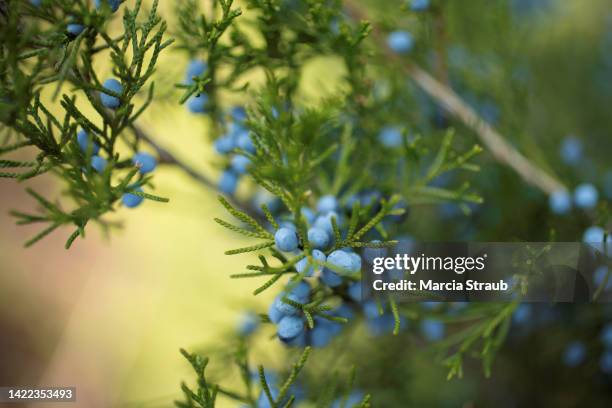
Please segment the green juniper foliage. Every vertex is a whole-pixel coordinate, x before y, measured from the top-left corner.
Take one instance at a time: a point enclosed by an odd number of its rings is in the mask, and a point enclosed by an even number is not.
[[[434,67],[444,92],[449,81],[443,43],[429,47],[430,36],[441,42],[442,34],[430,32],[443,16],[444,2],[435,0],[423,16],[409,10],[408,2],[391,11],[407,17],[418,29],[411,34],[398,30],[383,39],[399,24],[391,17],[374,27],[360,17],[378,14],[378,4],[370,9],[352,1],[245,0],[175,1],[168,25],[158,14],[159,1],[90,2],[86,0],[34,1],[0,0],[2,13],[0,73],[0,176],[22,182],[48,173],[64,185],[60,197],[46,197],[27,187],[40,212],[12,211],[19,224],[41,223],[41,231],[25,243],[30,246],[60,227],[71,227],[65,246],[69,248],[92,222],[109,230],[108,213],[137,206],[143,198],[163,203],[170,200],[154,194],[152,169],[158,163],[179,168],[207,187],[216,186],[228,217],[214,219],[221,226],[246,238],[249,245],[225,251],[228,256],[255,253],[259,261],[231,274],[232,278],[255,278],[253,296],[269,290],[278,294],[269,310],[252,313],[252,321],[222,351],[209,353],[227,367],[234,366],[245,389],[235,392],[219,384],[207,358],[181,350],[196,374],[196,388],[183,384],[184,401],[176,401],[178,407],[214,407],[220,396],[253,407],[290,407],[307,400],[318,407],[367,407],[378,398],[365,376],[378,363],[350,340],[367,332],[377,337],[378,350],[400,350],[412,340],[407,328],[422,327],[431,357],[447,369],[448,378],[463,377],[465,361],[478,361],[487,377],[491,375],[494,360],[510,331],[511,319],[521,299],[505,304],[398,304],[392,297],[383,301],[363,300],[360,285],[362,262],[391,250],[399,241],[408,242],[408,212],[417,207],[449,204],[460,210],[460,218],[468,215],[484,201],[470,183],[458,181],[466,174],[475,179],[480,171],[478,156],[483,150],[471,136],[476,124],[453,122],[448,112],[424,102],[422,92],[406,84],[406,74],[419,72],[413,61],[424,63],[434,47]],[[218,184],[195,171],[161,148],[139,125],[138,119],[155,100],[154,85],[157,62],[166,55],[191,59],[185,81],[171,80],[178,91],[173,102],[184,105],[210,126],[209,141],[220,154],[215,163],[224,171]],[[293,363],[281,382],[271,370],[251,364],[260,331],[269,339],[272,327]],[[309,64],[323,58],[342,72],[334,89],[315,101],[302,91]],[[482,83],[472,77],[474,68],[460,73],[466,87]],[[94,67],[103,58],[113,69],[105,78]],[[447,225],[440,236],[466,239]],[[595,225],[605,225],[609,217],[602,208]],[[328,360],[352,369],[328,369]],[[231,107],[226,101],[233,98],[245,107]],[[506,151],[494,153],[502,163]],[[237,183],[244,184],[244,191],[236,192]],[[412,51],[413,62],[402,59]]]

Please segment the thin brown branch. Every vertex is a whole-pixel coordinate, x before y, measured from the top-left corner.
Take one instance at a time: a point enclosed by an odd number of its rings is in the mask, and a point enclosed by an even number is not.
[[[389,60],[403,65],[406,72],[416,84],[448,112],[453,115],[474,131],[483,144],[499,162],[507,165],[517,172],[526,182],[549,194],[553,192],[565,189],[565,185],[533,163],[507,142],[503,135],[481,117],[449,87],[437,80],[416,64],[400,57],[387,47],[383,34],[377,27],[373,25],[374,38]],[[363,20],[365,15],[360,6],[353,1],[347,1],[343,4],[348,14],[355,20]]]
[[[210,189],[219,192],[217,185],[212,180],[183,161],[179,159],[173,154],[165,148],[158,144],[153,138],[137,125],[132,125],[131,127],[137,138],[143,141],[152,147],[156,151],[160,164],[166,164],[175,166],[183,171],[197,182]],[[261,218],[254,207],[248,203],[239,200],[232,197],[228,198],[226,197],[234,206],[254,217],[261,220]]]

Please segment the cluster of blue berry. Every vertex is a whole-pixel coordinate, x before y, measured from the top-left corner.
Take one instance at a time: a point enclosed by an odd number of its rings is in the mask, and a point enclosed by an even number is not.
[[[603,346],[603,351],[600,356],[599,361],[599,365],[602,372],[608,375],[612,375],[612,323],[608,323],[601,329],[600,339]],[[577,367],[586,361],[588,354],[587,346],[581,341],[577,340],[571,342],[565,347],[562,358],[564,364],[569,367]]]
[[[100,146],[86,130],[82,129],[77,134],[76,141],[82,152],[90,158],[90,166],[98,173],[103,173],[107,168],[109,161],[100,155]],[[132,158],[132,162],[142,175],[153,172],[157,165],[157,161],[155,157],[148,153],[144,152],[138,152]],[[121,104],[121,100],[116,96],[102,92],[99,93],[100,100],[103,106],[113,110],[119,108]],[[133,208],[138,206],[143,202],[143,197],[131,193],[127,193],[122,196],[122,201],[125,206],[129,208]],[[112,78],[107,80],[103,84],[104,88],[116,94],[121,94],[124,88],[118,80]],[[139,186],[135,186],[136,191],[143,192]]]
[[[195,78],[200,77],[205,74],[208,69],[208,64],[200,59],[192,59],[188,65],[184,83],[186,85],[193,85],[195,82]],[[190,97],[187,102],[187,107],[190,112],[197,114],[202,114],[207,112],[208,96],[203,93],[199,93]]]
[[[255,153],[255,146],[244,123],[247,117],[245,110],[241,106],[236,106],[230,110],[230,115],[231,121],[228,126],[226,134],[217,139],[214,144],[216,152],[222,155],[228,156],[228,163],[219,180],[218,185],[220,190],[226,194],[231,195],[235,193],[240,177],[246,173],[251,163],[251,159],[246,155]]]
[[[549,205],[552,212],[559,215],[565,215],[569,214],[573,206],[586,211],[593,210],[597,205],[600,198],[600,194],[596,186],[591,183],[582,183],[577,186],[572,194],[565,190],[556,191],[549,196]],[[583,161],[583,146],[581,140],[573,136],[568,136],[563,141],[560,148],[560,154],[561,158],[567,165],[574,166],[579,166]],[[600,226],[594,225],[586,229],[583,234],[582,241],[589,243],[602,243],[606,231]],[[604,191],[609,198],[612,198],[612,171],[604,177]]]

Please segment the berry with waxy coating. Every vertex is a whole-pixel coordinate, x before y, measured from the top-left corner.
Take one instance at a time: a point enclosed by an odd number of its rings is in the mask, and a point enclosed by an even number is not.
[[[91,161],[91,166],[95,171],[99,173],[103,173],[107,165],[107,160],[99,156],[92,156]]]
[[[82,31],[86,28],[81,24],[75,23],[71,23],[66,26],[66,30],[70,36],[75,37],[76,37],[83,32]]]
[[[568,213],[571,209],[572,204],[572,200],[570,194],[565,190],[560,190],[551,194],[549,198],[549,205],[552,212],[556,214],[562,215]]]
[[[140,196],[130,193],[125,193],[122,197],[122,204],[128,208],[134,208],[138,206],[143,202],[144,198]],[[138,187],[134,191],[143,192],[142,188]]]
[[[439,320],[435,319],[424,319],[421,323],[421,330],[425,338],[430,341],[436,341],[440,340],[444,337],[445,331],[445,326],[443,322]]]
[[[251,163],[251,160],[247,157],[239,154],[232,157],[231,162],[231,166],[234,171],[239,174],[243,174],[246,173]]]
[[[274,237],[276,245],[278,249],[285,252],[289,252],[293,251],[297,249],[299,243],[297,234],[295,230],[284,227],[280,227],[276,232]]]
[[[331,195],[326,195],[321,197],[317,203],[317,211],[320,213],[325,214],[333,211],[337,211],[339,207],[338,201],[335,196]]]
[[[155,157],[147,153],[143,152],[138,152],[133,156],[132,160],[133,164],[139,168],[140,173],[145,174],[154,171],[157,165],[157,161]]]
[[[378,139],[381,144],[386,147],[391,148],[395,148],[401,146],[403,139],[402,132],[400,128],[392,126],[382,128],[378,136]]]
[[[584,231],[583,238],[583,242],[590,243],[599,243],[603,242],[605,231],[604,229],[598,226],[591,226]]]
[[[194,59],[189,62],[186,73],[185,84],[192,85],[194,82],[193,78],[198,77],[204,74],[208,68],[207,63],[202,60],[198,59]]]
[[[326,268],[324,268],[321,274],[320,279],[325,285],[331,288],[333,288],[341,285],[342,283],[342,277],[338,274],[337,273]]]
[[[115,109],[119,107],[121,102],[119,98],[103,92],[100,92],[100,97],[102,104],[106,107],[111,109]],[[117,79],[111,78],[105,81],[102,85],[104,89],[111,91],[117,94],[121,94],[123,91],[123,86]]]
[[[333,211],[327,213],[316,218],[313,225],[316,227],[321,228],[328,232],[329,234],[333,234],[333,228],[332,219],[336,219],[336,223],[339,228],[342,226],[342,220],[338,214]]]
[[[298,273],[302,274],[306,269],[309,263],[307,257],[304,258],[297,262],[295,266]],[[326,256],[321,250],[314,249],[312,252],[312,258],[317,261],[322,263],[326,261]],[[317,272],[323,268],[319,266],[310,265],[307,272],[303,275],[307,277],[313,277],[316,267]]]
[[[387,43],[390,49],[399,54],[406,54],[412,50],[414,43],[413,37],[409,32],[405,31],[398,30],[398,31],[391,32],[387,38]]]
[[[358,255],[341,250],[336,250],[328,255],[327,259],[327,263],[333,266],[338,270],[334,272],[347,273],[355,273],[360,271],[361,267],[361,261]]]
[[[220,154],[225,154],[229,153],[236,147],[235,143],[234,138],[228,135],[225,135],[215,140],[214,145],[216,151]]]
[[[273,303],[275,308],[284,316],[289,315],[294,315],[299,313],[300,309],[284,301],[283,302],[283,297],[293,302],[301,304],[306,303],[304,302],[308,300],[301,297],[294,293],[287,294],[282,294],[278,296],[275,299]]]
[[[277,334],[281,340],[289,340],[293,339],[302,334],[305,328],[304,319],[298,316],[284,316],[279,322],[277,328]]]
[[[612,349],[612,323],[608,323],[602,330],[600,338],[605,347],[609,349]]]
[[[583,146],[581,140],[573,136],[569,136],[564,139],[561,145],[560,153],[562,158],[565,163],[572,165],[578,164],[582,158],[583,152]]]
[[[300,211],[302,213],[301,214],[309,225],[314,223],[316,218],[314,211],[307,207],[302,207]]]
[[[323,249],[327,247],[330,243],[330,234],[326,231],[321,228],[313,227],[308,230],[307,234],[309,243],[315,248],[319,249]]]
[[[581,364],[585,360],[586,356],[586,347],[582,342],[578,341],[574,341],[568,345],[564,351],[562,358],[565,365],[569,367],[575,367]]]
[[[277,324],[284,315],[276,306],[275,302],[271,302],[273,303],[269,306],[268,313],[268,317],[272,323]]]
[[[410,5],[411,10],[414,11],[425,11],[429,6],[429,0],[411,0]]]
[[[256,152],[256,148],[248,132],[244,132],[246,133],[240,134],[237,138],[237,146],[241,149],[252,154]]]
[[[77,134],[77,142],[81,150],[86,154],[90,148],[91,150],[91,155],[97,155],[100,149],[99,145],[93,141],[89,134],[85,130],[81,129]]]
[[[260,320],[258,316],[251,312],[248,312],[243,315],[240,322],[238,326],[238,331],[240,335],[244,336],[248,336],[252,334],[256,330],[259,325]]]
[[[206,106],[208,102],[208,96],[203,93],[191,96],[188,100],[187,103],[188,110],[193,113],[206,113]]]
[[[238,176],[234,171],[230,170],[225,170],[222,174],[219,180],[218,186],[220,191],[228,195],[233,195],[236,190],[238,182]]]
[[[111,11],[116,12],[121,4],[121,0],[95,0],[95,5],[97,9],[101,8],[104,3],[108,4],[109,8],[110,6]]]
[[[592,184],[588,183],[583,183],[576,188],[574,192],[574,200],[577,207],[585,209],[591,209],[595,207],[597,203],[599,196],[597,189]]]

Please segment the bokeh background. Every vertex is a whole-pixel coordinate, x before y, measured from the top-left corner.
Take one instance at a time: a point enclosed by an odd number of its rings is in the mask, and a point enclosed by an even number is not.
[[[79,407],[136,406],[168,406],[179,394],[179,380],[189,377],[189,369],[177,351],[180,347],[195,348],[219,347],[236,326],[242,310],[252,307],[264,312],[269,298],[252,298],[253,281],[229,280],[229,274],[242,271],[248,256],[228,257],[222,251],[245,244],[213,222],[213,217],[224,215],[213,191],[200,186],[176,169],[162,167],[154,177],[158,193],[172,198],[168,205],[147,202],[136,210],[122,209],[112,217],[123,227],[108,237],[93,229],[68,252],[62,246],[70,231],[59,230],[30,250],[22,245],[37,230],[16,226],[8,213],[12,208],[35,209],[23,186],[10,181],[0,182],[0,384],[15,385],[55,384],[77,386]],[[607,0],[528,0],[496,1],[445,1],[450,84],[531,159],[552,171],[570,187],[586,181],[597,185],[603,200],[612,188],[610,156],[612,152],[612,7]],[[409,386],[413,403],[453,406],[507,405],[507,395],[546,395],[539,406],[578,406],[581,396],[595,393],[594,407],[610,404],[610,377],[582,377],[597,370],[597,352],[590,353],[588,367],[571,373],[560,366],[563,344],[550,339],[597,338],[597,327],[581,327],[576,315],[598,313],[589,306],[568,306],[550,313],[561,313],[567,318],[527,336],[511,340],[494,368],[494,380],[484,380],[478,367],[470,369],[466,379],[446,383],[444,370],[432,363],[427,354],[405,354],[405,364],[416,368],[418,376],[400,383]],[[416,208],[407,221],[416,239],[432,240],[449,238],[480,240],[547,240],[553,227],[561,241],[581,240],[584,229],[594,222],[591,215],[578,212],[562,218],[549,213],[547,197],[523,183],[512,171],[500,166],[485,152],[480,159],[483,170],[479,176],[465,175],[486,200],[469,217],[441,207]],[[141,125],[166,147],[213,178],[218,176],[214,153],[207,139],[210,123],[178,106],[172,85],[182,79],[187,57],[171,50],[162,57],[157,77],[161,99],[142,119]],[[335,60],[320,59],[308,66],[301,88],[305,99],[312,102],[333,92],[342,72]],[[569,135],[582,142],[583,158],[578,165],[563,160],[561,149]],[[388,16],[400,2],[369,4],[372,16],[387,25],[399,23]],[[44,176],[27,183],[48,194],[58,196],[63,186]],[[540,365],[529,364],[533,350],[550,350]],[[436,110],[424,95],[420,109],[424,116]],[[457,125],[469,143],[477,141],[473,134]],[[371,344],[378,353],[376,362],[391,358]],[[162,14],[169,16],[170,2],[162,2]],[[558,372],[551,381],[542,380],[554,370]],[[265,342],[263,348],[275,349],[278,345]],[[228,95],[227,106],[238,103]],[[99,70],[110,70],[103,62]]]

